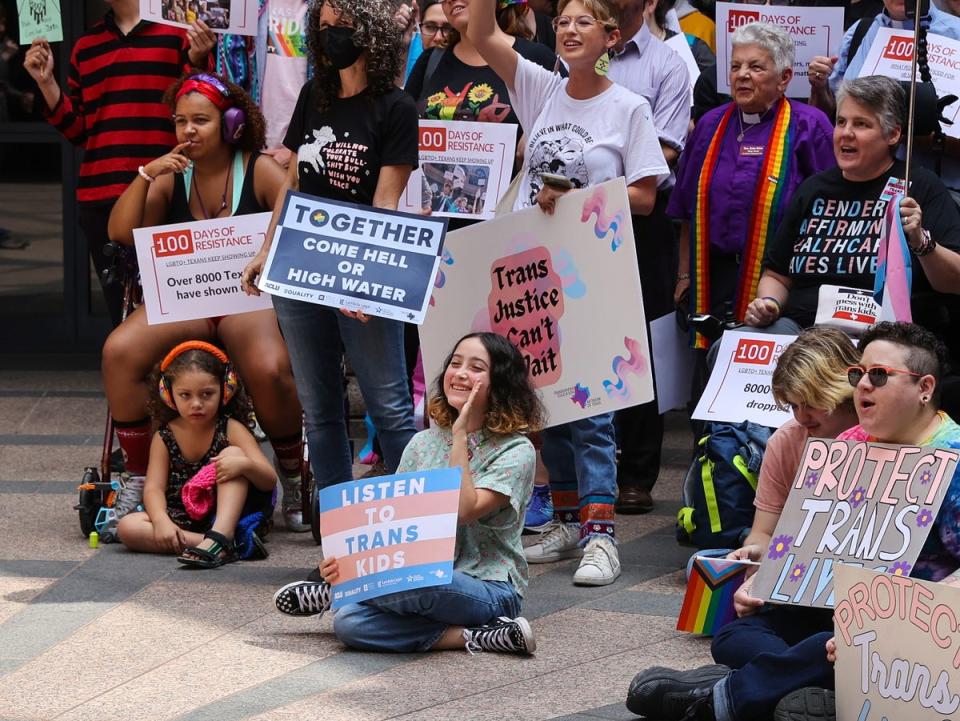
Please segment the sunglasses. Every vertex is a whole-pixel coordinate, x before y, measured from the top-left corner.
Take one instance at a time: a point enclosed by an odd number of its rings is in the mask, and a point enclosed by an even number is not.
[[[873,366],[868,369],[858,365],[847,367],[847,378],[851,386],[856,387],[865,375],[867,375],[872,386],[879,388],[885,385],[890,375],[897,374],[902,374],[917,377],[922,377],[922,374],[903,369],[894,368],[886,366],[880,365]]]

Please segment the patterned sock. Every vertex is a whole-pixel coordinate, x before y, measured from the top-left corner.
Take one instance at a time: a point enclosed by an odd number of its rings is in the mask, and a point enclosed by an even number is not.
[[[142,476],[146,474],[151,440],[151,423],[149,417],[135,421],[129,422],[121,422],[114,419],[114,427],[124,458],[125,470],[133,476]]]
[[[301,434],[296,435],[283,438],[269,438],[270,445],[273,449],[280,467],[287,476],[294,476],[299,473],[301,460],[303,456],[303,446]]]
[[[582,499],[579,513],[581,546],[589,536],[606,535],[613,540],[615,534],[614,509],[614,497],[606,495],[591,495]]]
[[[579,521],[579,512],[578,485],[576,481],[557,482],[551,479],[549,486],[554,507],[554,520],[566,523],[575,523]]]

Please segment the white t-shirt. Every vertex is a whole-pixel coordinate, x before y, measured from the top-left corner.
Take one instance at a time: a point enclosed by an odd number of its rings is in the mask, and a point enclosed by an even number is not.
[[[620,176],[624,176],[628,185],[644,177],[657,176],[658,182],[670,173],[663,156],[649,103],[646,99],[616,84],[593,98],[582,100],[572,98],[566,93],[567,80],[519,56],[510,100],[523,128],[528,129],[522,182],[513,210],[531,206],[542,186],[540,174],[544,172],[562,175],[570,179],[577,188],[595,185]]]

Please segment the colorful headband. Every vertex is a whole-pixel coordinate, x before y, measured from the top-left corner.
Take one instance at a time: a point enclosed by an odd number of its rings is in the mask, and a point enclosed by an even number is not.
[[[172,349],[165,357],[160,365],[160,371],[164,372],[175,359],[180,355],[190,350],[199,350],[209,353],[226,365],[230,362],[228,357],[222,350],[211,344],[204,341],[195,340],[191,340],[179,344]]]
[[[507,8],[511,6],[527,5],[527,0],[498,0],[497,5],[497,10],[502,10]]]
[[[229,89],[218,79],[211,75],[204,73],[192,75],[186,79],[176,95],[176,101],[189,92],[198,92],[203,95],[209,100],[222,112],[234,105],[231,99]]]

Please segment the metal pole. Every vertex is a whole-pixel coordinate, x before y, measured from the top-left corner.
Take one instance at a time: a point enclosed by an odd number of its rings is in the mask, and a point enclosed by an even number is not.
[[[904,182],[904,196],[910,196],[910,174],[912,158],[914,135],[914,123],[916,99],[916,76],[919,40],[921,25],[921,0],[917,0],[914,15],[914,43],[911,64],[907,125],[906,129],[907,135]]]

